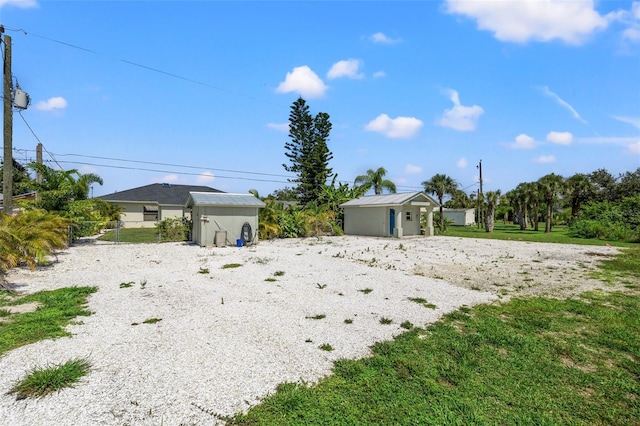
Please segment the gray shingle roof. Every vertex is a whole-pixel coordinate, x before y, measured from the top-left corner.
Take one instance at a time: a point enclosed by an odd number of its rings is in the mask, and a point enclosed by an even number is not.
[[[386,194],[381,195],[365,196],[354,199],[341,204],[340,207],[370,207],[390,205],[401,205],[407,202],[414,201],[428,201],[433,203],[437,206],[437,202],[423,192],[412,192],[410,193]]]
[[[200,192],[221,193],[223,192],[206,186],[188,185],[160,184],[152,184],[148,185],[97,197],[107,201],[150,202],[155,202],[161,205],[177,205],[184,206],[188,200],[190,192]]]
[[[251,194],[241,194],[201,192],[191,192],[186,206],[201,205],[210,205],[232,207],[264,207],[265,203]]]

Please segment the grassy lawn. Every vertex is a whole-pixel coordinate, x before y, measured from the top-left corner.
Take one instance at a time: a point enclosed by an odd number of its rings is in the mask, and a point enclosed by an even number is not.
[[[158,242],[158,231],[154,228],[122,228],[120,231],[120,242],[133,243],[153,243]],[[110,231],[97,238],[100,240],[114,242],[116,237],[115,231]]]
[[[609,244],[613,246],[624,247],[638,247],[640,244],[634,243],[615,241],[609,241],[594,239],[588,239],[572,237],[568,235],[568,228],[563,225],[555,226],[550,233],[544,233],[544,224],[540,224],[540,230],[536,232],[532,229],[521,231],[518,225],[496,223],[493,233],[487,233],[483,228],[479,228],[475,226],[448,226],[447,231],[441,235],[450,236],[507,240],[553,243],[590,245],[602,245]]]
[[[69,287],[50,291],[42,291],[29,295],[15,298],[5,293],[0,293],[0,309],[8,313],[7,306],[18,305],[34,302],[40,303],[40,307],[33,312],[9,314],[3,317],[0,323],[0,356],[9,350],[45,339],[71,335],[63,328],[78,316],[87,316],[91,314],[85,307],[89,295],[98,289],[94,287]]]
[[[638,425],[640,417],[640,315],[640,247],[603,262],[602,277],[629,279],[628,293],[586,293],[576,299],[562,300],[539,298],[515,299],[505,303],[479,305],[473,308],[462,308],[425,329],[413,329],[390,341],[373,345],[373,356],[360,360],[341,360],[335,363],[333,374],[310,386],[291,383],[280,385],[276,392],[246,414],[239,414],[228,420],[229,425],[288,425],[321,424],[344,425],[373,424],[379,425],[512,424]]]

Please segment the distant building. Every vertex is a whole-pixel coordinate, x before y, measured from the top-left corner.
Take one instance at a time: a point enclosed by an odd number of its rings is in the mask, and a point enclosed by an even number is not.
[[[475,217],[475,208],[464,209],[460,209],[444,208],[443,213],[445,220],[450,224],[454,226],[471,226],[476,224]]]
[[[104,200],[121,209],[122,209],[121,220],[124,226],[130,228],[137,228],[154,227],[156,223],[168,218],[185,217],[191,218],[191,210],[186,207],[190,192],[201,192],[222,193],[222,191],[207,186],[187,185],[177,185],[165,183],[157,183],[148,185],[101,196],[96,198]]]

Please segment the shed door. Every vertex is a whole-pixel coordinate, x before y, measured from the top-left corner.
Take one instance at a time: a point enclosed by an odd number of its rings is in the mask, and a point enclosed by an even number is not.
[[[394,235],[395,225],[395,209],[390,209],[389,214],[390,232],[389,232],[392,236]]]

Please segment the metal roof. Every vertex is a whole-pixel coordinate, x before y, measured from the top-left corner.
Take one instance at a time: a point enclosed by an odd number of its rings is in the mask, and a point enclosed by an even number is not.
[[[232,207],[264,207],[265,203],[251,194],[214,193],[208,192],[190,192],[187,206],[202,205],[210,205]]]
[[[340,207],[369,207],[401,205],[413,201],[417,201],[430,202],[437,206],[437,202],[423,192],[413,192],[409,193],[403,193],[365,196],[354,199],[341,204]]]

